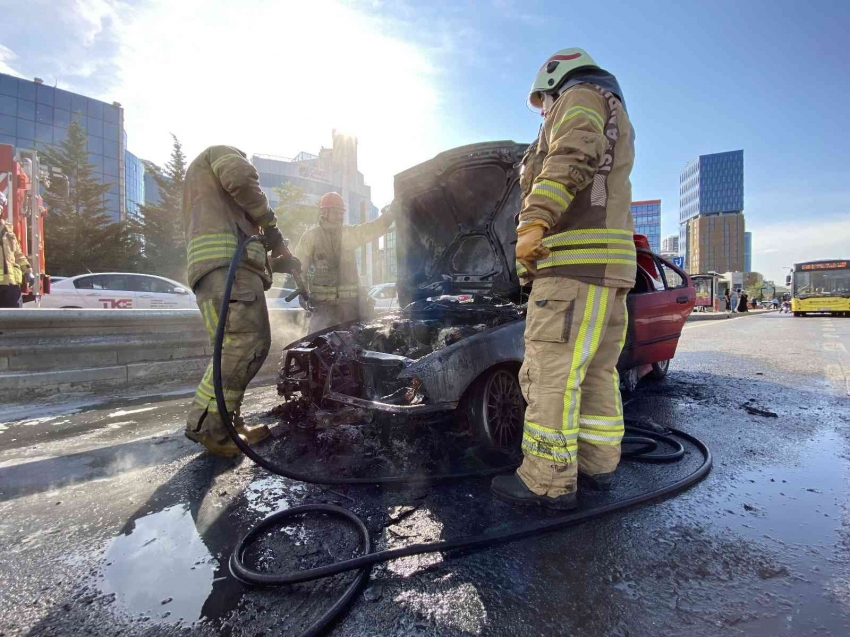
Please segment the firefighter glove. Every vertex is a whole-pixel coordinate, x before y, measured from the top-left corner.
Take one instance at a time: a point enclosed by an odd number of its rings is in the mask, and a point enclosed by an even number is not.
[[[25,272],[24,276],[29,286],[34,286],[36,280],[35,276],[31,270],[29,270]]]
[[[278,247],[284,243],[284,239],[280,231],[277,227],[272,226],[265,228],[263,233],[265,246],[267,250],[272,250]]]
[[[526,222],[521,222],[517,229],[518,238],[516,246],[516,259],[522,263],[531,274],[536,273],[536,262],[540,259],[546,258],[550,254],[550,250],[544,246],[542,242],[545,231],[549,229],[548,225],[542,220],[537,219]]]
[[[276,273],[291,274],[301,273],[302,267],[300,260],[291,255],[289,256],[284,256],[274,257],[270,259],[271,270]]]

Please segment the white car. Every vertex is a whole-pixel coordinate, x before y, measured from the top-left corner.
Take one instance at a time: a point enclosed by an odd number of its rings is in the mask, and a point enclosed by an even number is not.
[[[374,285],[367,294],[375,300],[375,310],[378,312],[387,312],[399,308],[398,299],[395,282]]]
[[[129,273],[96,273],[69,277],[51,284],[51,293],[43,296],[39,305],[34,301],[23,304],[27,308],[126,309],[197,309],[195,296],[187,286],[166,278],[153,275]]]
[[[290,288],[273,287],[265,292],[266,301],[268,309],[300,309],[299,299],[296,297],[290,301],[286,301],[286,297],[290,295],[294,290]]]

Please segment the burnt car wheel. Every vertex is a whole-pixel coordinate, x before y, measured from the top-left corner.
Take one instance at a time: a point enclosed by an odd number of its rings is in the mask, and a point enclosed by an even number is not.
[[[516,373],[511,369],[500,367],[490,372],[476,383],[467,402],[467,414],[477,439],[493,447],[504,448],[517,447],[521,441],[525,404]]]
[[[620,374],[620,377],[623,391],[628,394],[634,393],[637,389],[639,381],[638,368],[631,368]]]
[[[670,359],[660,361],[652,364],[652,371],[648,375],[650,379],[658,381],[663,380],[666,376],[669,370]]]

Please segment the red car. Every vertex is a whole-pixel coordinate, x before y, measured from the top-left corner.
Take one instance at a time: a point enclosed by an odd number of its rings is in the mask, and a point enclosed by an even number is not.
[[[526,146],[507,141],[478,144],[450,150],[395,177],[395,203],[399,208],[396,226],[399,312],[370,321],[355,321],[306,336],[286,349],[278,387],[281,394],[323,414],[365,410],[410,416],[460,410],[481,439],[499,447],[518,444],[523,426],[524,404],[517,377],[524,353],[525,304],[527,290],[522,290],[515,270],[514,247],[516,242],[515,219],[521,203],[518,166]],[[642,375],[665,376],[685,320],[695,304],[695,291],[686,273],[646,249],[645,238],[637,235],[639,277],[628,299],[629,321],[626,344],[618,365],[626,390],[633,390]]]

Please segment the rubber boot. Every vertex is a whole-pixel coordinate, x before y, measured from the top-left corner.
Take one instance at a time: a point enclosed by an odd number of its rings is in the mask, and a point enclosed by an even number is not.
[[[584,485],[594,490],[601,491],[610,491],[613,484],[614,472],[604,473],[592,475],[586,474],[579,472],[579,482]]]
[[[263,424],[252,426],[246,425],[245,421],[240,412],[237,411],[231,414],[232,423],[239,434],[244,439],[252,446],[268,438],[271,434],[269,428]]]
[[[243,422],[240,424],[236,425],[236,429],[240,436],[247,441],[249,445],[254,445],[268,438],[271,434],[270,429],[264,424],[249,426]]]
[[[576,492],[556,497],[537,495],[529,489],[518,475],[514,473],[506,476],[496,476],[491,483],[491,493],[496,498],[509,503],[526,506],[541,506],[545,508],[559,510],[574,510],[578,505]]]
[[[210,453],[219,457],[236,457],[242,452],[232,439],[228,438],[223,442],[217,442],[208,436],[188,431],[184,432],[187,438],[205,447]],[[240,436],[243,441],[247,442],[245,436]]]

